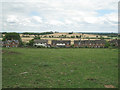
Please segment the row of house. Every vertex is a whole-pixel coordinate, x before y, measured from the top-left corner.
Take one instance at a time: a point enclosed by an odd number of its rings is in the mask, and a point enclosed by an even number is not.
[[[71,47],[71,41],[69,40],[52,40],[51,44],[48,44],[48,40],[42,39],[37,39],[39,40],[34,40],[34,46],[38,46],[51,47]],[[100,47],[104,48],[106,43],[106,41],[104,40],[75,40],[74,43],[74,45],[72,46],[77,47],[87,47],[100,48]],[[118,41],[116,40],[112,40],[108,42],[111,44],[115,44],[113,45],[118,46]]]
[[[70,40],[52,40],[51,44],[48,44],[48,40],[44,39],[35,39],[34,42],[33,46],[39,47],[37,46],[50,47],[71,47],[72,45]],[[95,48],[100,48],[100,47],[104,48],[106,43],[106,41],[104,40],[74,40],[74,42],[73,46],[76,47],[88,47],[92,48],[90,47]],[[0,43],[1,45],[0,46],[9,47],[18,47],[19,45],[19,41],[17,40],[15,40],[11,39],[13,40],[8,40],[1,42]],[[118,40],[116,39],[109,41],[109,44],[114,46],[118,46]]]
[[[2,41],[0,42],[0,46],[9,47],[18,47],[19,46],[19,42],[20,41],[16,40],[11,39],[13,40],[8,40]]]

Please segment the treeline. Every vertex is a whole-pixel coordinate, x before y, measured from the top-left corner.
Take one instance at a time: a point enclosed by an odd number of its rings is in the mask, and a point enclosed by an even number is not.
[[[47,35],[47,34],[53,34],[54,32],[51,31],[51,32],[34,33],[34,32],[23,32],[23,33],[21,33],[21,34],[24,34],[24,35]],[[2,32],[2,34],[6,34],[7,32]],[[12,33],[15,33],[15,32],[12,32]],[[20,34],[20,33],[19,34]]]
[[[80,32],[78,33],[86,34],[90,34],[99,35],[103,35],[111,37],[115,37],[118,36],[118,33],[90,33],[84,32]]]
[[[53,34],[52,30],[51,32],[47,32],[39,33],[35,33],[25,32],[21,34],[28,35],[42,35]]]

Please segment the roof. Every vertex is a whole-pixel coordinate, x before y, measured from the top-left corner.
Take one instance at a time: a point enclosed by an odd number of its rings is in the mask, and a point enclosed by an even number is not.
[[[109,41],[111,43],[118,43],[118,40],[116,39]]]
[[[49,41],[45,39],[36,39],[35,38],[34,43],[47,43]]]
[[[52,40],[52,43],[70,43],[72,41],[68,40]]]
[[[75,40],[74,43],[77,44],[80,42],[80,43],[84,44],[95,43],[99,44],[103,43],[103,44],[107,41],[103,40]]]
[[[7,41],[2,41],[4,44],[13,42],[18,43],[20,42],[17,40],[5,40]]]

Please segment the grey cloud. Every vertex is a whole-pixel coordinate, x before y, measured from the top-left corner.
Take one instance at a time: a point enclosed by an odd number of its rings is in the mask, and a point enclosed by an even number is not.
[[[66,32],[73,31],[77,32],[84,31],[104,31],[109,32],[108,30],[115,32],[117,31],[117,28],[111,24],[111,23],[115,24],[116,24],[115,19],[116,21],[116,18],[113,20],[109,18],[107,19],[103,19],[110,16],[97,17],[95,10],[98,9],[105,9],[109,7],[111,7],[108,9],[112,9],[115,10],[117,2],[116,2],[113,0],[105,1],[109,3],[102,3],[103,0],[95,0],[91,2],[91,0],[85,0],[87,1],[79,0],[75,1],[71,0],[58,0],[60,1],[54,0],[38,0],[37,2],[33,1],[32,2],[25,0],[27,2],[7,2],[7,0],[5,0],[5,1],[3,4],[3,23],[7,24],[6,27],[4,27],[3,31],[7,31],[11,30],[20,32],[21,31],[32,31],[39,32],[52,30],[55,31],[62,31]],[[6,22],[6,19],[7,21],[9,15],[13,15],[17,17],[18,21],[13,20]],[[35,18],[33,19],[33,16],[39,17],[35,19]],[[88,18],[92,21],[87,21],[87,19]],[[113,5],[112,6],[112,1],[115,4]],[[37,16],[36,13],[33,12],[37,12]],[[110,23],[106,23],[108,22],[112,22]],[[111,15],[114,16],[116,15]],[[50,23],[52,22],[53,24]]]

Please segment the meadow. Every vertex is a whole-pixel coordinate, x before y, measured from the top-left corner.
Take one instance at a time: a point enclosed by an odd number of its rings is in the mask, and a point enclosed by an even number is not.
[[[5,88],[56,88],[111,88],[109,87],[117,88],[118,86],[118,50],[116,49],[102,49],[78,48],[61,48],[57,49],[51,48],[53,49],[41,48],[3,48],[2,53],[2,81],[2,87]]]

